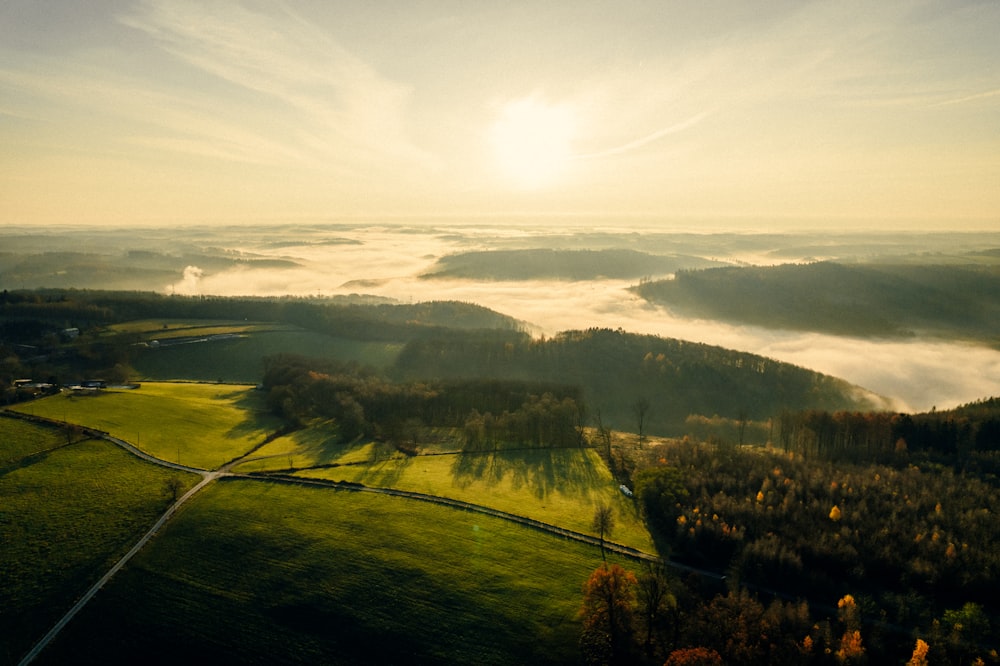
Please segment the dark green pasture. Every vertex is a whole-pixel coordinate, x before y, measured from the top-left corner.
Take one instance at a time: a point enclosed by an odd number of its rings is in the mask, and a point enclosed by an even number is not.
[[[161,534],[82,612],[41,658],[40,663],[249,663],[379,663],[502,664],[521,663],[577,663],[581,586],[601,560],[599,550],[486,516],[405,499],[364,492],[303,487],[263,481],[227,480],[214,484],[189,503]]]
[[[166,488],[168,478],[180,477],[183,489],[194,484],[198,477],[144,463],[111,444],[97,440],[77,441],[67,447],[64,433],[56,429],[0,418],[0,623],[0,664],[14,664],[73,604],[75,600],[139,539],[171,502],[171,492]]]

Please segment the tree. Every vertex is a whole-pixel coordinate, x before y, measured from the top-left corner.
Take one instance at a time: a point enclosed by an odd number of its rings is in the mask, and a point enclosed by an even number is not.
[[[614,528],[615,520],[613,510],[609,505],[602,503],[595,508],[592,524],[592,528],[599,534],[602,560],[606,562],[605,545],[605,537],[610,535]]]
[[[601,412],[598,408],[595,413],[595,417],[597,428],[604,454],[609,466],[613,464],[611,445],[612,444],[611,431],[604,425]],[[613,467],[611,472],[615,473]]]
[[[672,651],[663,666],[723,666],[723,661],[721,655],[714,649],[702,647],[696,647],[692,648],[685,648]]]
[[[586,663],[607,664],[629,663],[634,626],[635,589],[637,582],[635,575],[616,564],[609,566],[605,563],[593,571],[583,588],[584,598],[580,613],[583,621],[581,645]]]
[[[166,480],[164,484],[167,491],[171,496],[172,501],[176,501],[183,486],[183,481],[178,477],[171,477]]]
[[[644,438],[644,429],[646,417],[651,405],[648,399],[644,397],[639,397],[632,405],[633,412],[637,420],[637,429],[639,446],[641,449]]]
[[[852,595],[848,594],[838,601],[838,616],[844,626],[844,633],[841,638],[835,656],[840,663],[857,663],[863,660],[865,651],[860,632],[861,621],[860,616],[860,611]]]
[[[663,566],[649,563],[637,580],[637,597],[646,630],[645,647],[648,657],[652,657],[654,632],[661,625],[664,612],[676,607],[676,600],[671,593]]]
[[[927,656],[929,649],[929,645],[923,640],[918,638],[912,655],[906,666],[928,666]]]

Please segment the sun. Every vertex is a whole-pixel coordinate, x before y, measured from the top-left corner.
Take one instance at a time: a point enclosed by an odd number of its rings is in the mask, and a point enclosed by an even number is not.
[[[572,160],[572,143],[576,130],[576,119],[572,108],[564,105],[551,105],[533,96],[512,101],[503,106],[490,131],[490,139],[499,169],[505,177],[515,184],[526,189],[537,189],[553,183],[566,174]]]

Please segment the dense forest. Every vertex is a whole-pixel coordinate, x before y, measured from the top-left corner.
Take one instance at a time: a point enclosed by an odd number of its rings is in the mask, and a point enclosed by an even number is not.
[[[674,279],[645,282],[633,288],[643,298],[686,314],[769,327],[816,331],[842,335],[871,336],[908,336],[923,332],[958,339],[974,339],[997,345],[996,321],[1000,321],[1000,276],[994,267],[972,265],[846,264],[819,262],[807,264],[786,264],[768,267],[729,267],[679,271]]]
[[[636,492],[651,526],[673,559],[713,570],[762,599],[807,600],[814,613],[834,615],[833,601],[849,593],[856,600],[863,646],[873,664],[905,655],[918,637],[932,646],[932,663],[965,664],[996,654],[996,635],[988,629],[1000,622],[1000,553],[996,548],[1000,491],[996,476],[969,474],[949,465],[901,456],[893,464],[829,462],[771,450],[723,447],[680,441],[651,448],[635,476]],[[714,649],[726,654],[726,639],[712,632]]]
[[[684,434],[691,414],[765,420],[785,410],[822,409],[869,409],[879,401],[858,396],[857,390],[841,380],[768,358],[709,345],[606,329],[565,332],[550,338],[532,338],[524,334],[500,337],[463,334],[416,338],[403,349],[392,371],[400,379],[485,377],[567,383],[580,386],[590,409],[600,411],[607,425],[618,429],[668,435]]]

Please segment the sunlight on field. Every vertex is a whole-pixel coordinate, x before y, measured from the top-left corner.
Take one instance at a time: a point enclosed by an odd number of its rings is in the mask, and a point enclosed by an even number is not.
[[[269,471],[337,464],[347,464],[366,463],[373,457],[374,442],[362,442],[346,444],[340,443],[338,430],[332,421],[322,421],[311,424],[306,428],[276,438],[256,451],[245,461],[234,466],[233,471],[244,473],[255,471]]]
[[[622,495],[606,467],[594,451],[570,449],[528,450],[490,454],[465,454],[407,457],[362,464],[303,471],[299,475],[365,484],[367,486],[388,487],[446,497],[486,506],[588,534],[594,533],[591,525],[596,504],[607,503],[615,510],[616,526],[610,539],[654,554],[655,549],[634,503]]]
[[[577,663],[581,585],[601,560],[597,547],[568,541],[492,517],[396,497],[232,479],[206,488],[71,624],[49,654],[54,664],[83,652],[96,661],[111,654],[138,659],[152,649],[161,661],[181,662],[195,652],[207,661],[216,656],[228,663],[256,663],[262,655],[279,655],[288,663]],[[225,652],[219,651],[219,637],[227,637]],[[100,629],[117,626],[113,637]]]
[[[297,327],[286,324],[267,322],[253,322],[222,320],[145,319],[126,322],[112,325],[107,328],[108,333],[137,333],[149,338],[166,339],[195,335],[208,335],[229,334],[281,330],[293,330]]]
[[[77,395],[66,393],[17,407],[22,411],[106,431],[162,459],[200,468],[214,469],[261,444],[268,433],[280,428],[281,420],[264,411],[263,396],[248,387],[215,384],[173,383],[147,383],[134,390],[103,390],[94,395]]]

